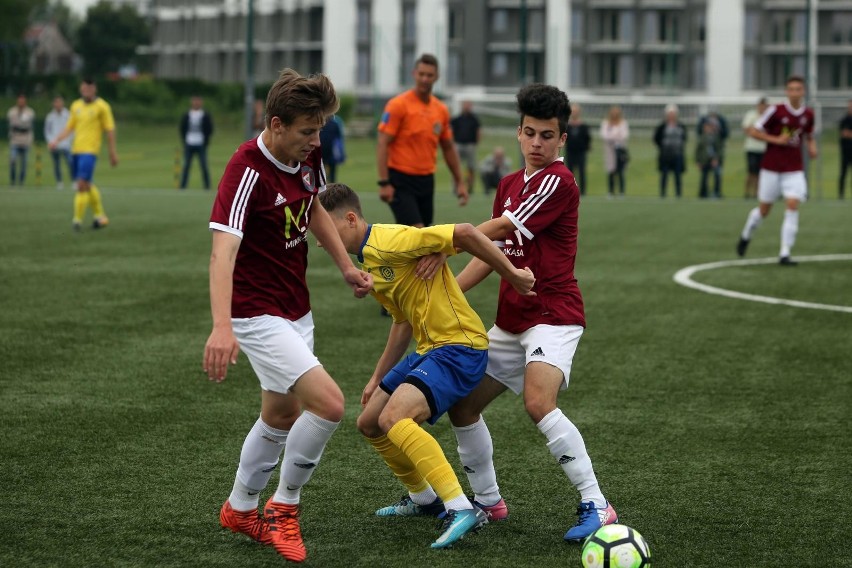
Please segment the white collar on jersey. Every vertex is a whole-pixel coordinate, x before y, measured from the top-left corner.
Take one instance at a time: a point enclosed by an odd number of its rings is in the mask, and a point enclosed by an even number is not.
[[[541,171],[550,165],[557,161],[564,161],[564,158],[560,156],[560,157],[555,160],[549,164],[544,168],[537,170],[530,175],[528,176],[525,170],[524,175],[524,182],[526,183],[533,177]]]
[[[786,99],[784,105],[789,113],[795,116],[799,116],[804,113],[807,107],[804,103],[796,110],[790,103],[789,99]]]
[[[295,167],[290,167],[276,159],[262,141],[262,132],[256,139],[259,148],[265,157],[275,165],[279,169],[292,174],[300,171],[300,163],[297,163]]]

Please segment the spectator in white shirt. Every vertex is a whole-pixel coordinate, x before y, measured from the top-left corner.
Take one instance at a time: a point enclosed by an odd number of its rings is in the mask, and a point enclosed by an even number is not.
[[[53,100],[52,109],[46,116],[44,124],[44,137],[46,141],[51,141],[59,135],[64,129],[70,116],[69,110],[65,107],[64,100],[62,96],[57,95]],[[57,184],[57,189],[63,189],[64,185],[62,173],[62,164],[64,161],[69,173],[69,181],[73,181],[71,169],[71,156],[70,151],[73,138],[73,134],[63,140],[50,152],[53,163],[55,180]]]

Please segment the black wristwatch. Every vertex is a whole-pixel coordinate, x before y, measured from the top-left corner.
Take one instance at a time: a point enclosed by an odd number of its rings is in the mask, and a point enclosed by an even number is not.
[[[377,181],[377,185],[382,187],[386,186],[391,185],[391,182],[387,179],[382,179]]]

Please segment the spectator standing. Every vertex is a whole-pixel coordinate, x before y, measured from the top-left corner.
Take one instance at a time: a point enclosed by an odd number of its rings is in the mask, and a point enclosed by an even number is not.
[[[265,121],[266,105],[264,101],[260,99],[256,99],[254,102],[254,108],[252,122],[252,128],[254,137],[259,136],[263,131],[265,127]]]
[[[703,199],[710,197],[721,198],[721,188],[720,183],[723,146],[719,124],[713,119],[704,121],[702,134],[696,147],[696,163],[701,172],[699,197]],[[707,179],[712,173],[714,180],[714,190],[710,195]]]
[[[63,97],[57,96],[53,98],[52,109],[46,116],[44,124],[44,139],[51,142],[64,128],[70,117],[70,112],[65,106]],[[70,153],[73,135],[67,138],[58,144],[55,149],[50,150],[56,183],[56,187],[59,191],[64,188],[64,184],[62,174],[62,163],[64,162],[69,172],[69,181],[72,177],[71,172],[71,155]]]
[[[581,196],[586,194],[586,169],[587,155],[591,148],[591,137],[589,128],[587,124],[581,120],[581,106],[575,103],[571,105],[572,110],[571,114],[571,118],[567,125],[566,156],[566,164],[569,170],[574,174],[579,186]]]
[[[183,116],[180,123],[180,133],[184,148],[184,161],[180,186],[182,190],[186,188],[192,158],[197,155],[202,173],[204,189],[209,191],[210,187],[209,171],[207,160],[207,150],[214,128],[212,117],[203,107],[203,99],[199,96],[192,96],[190,109]]]
[[[838,198],[842,200],[844,196],[846,172],[848,168],[852,167],[852,99],[848,100],[847,114],[841,121],[839,125],[840,137],[840,172]]]
[[[416,60],[413,72],[415,87],[389,100],[385,108],[378,129],[379,133],[376,154],[378,174],[379,195],[392,209],[396,223],[420,227],[432,225],[434,213],[434,173],[436,168],[437,146],[441,146],[445,161],[453,176],[460,206],[466,205],[468,198],[468,190],[461,171],[459,157],[452,139],[449,112],[446,106],[432,94],[433,85],[438,79],[438,59],[432,54],[423,54]]]
[[[668,104],[665,109],[665,119],[655,130],[653,140],[658,149],[658,169],[660,173],[660,197],[665,199],[669,172],[674,175],[674,180],[676,197],[680,198],[682,194],[682,175],[685,170],[685,150],[687,139],[687,128],[678,118],[679,108],[674,104]]]
[[[461,163],[466,167],[466,181],[469,193],[472,194],[475,182],[475,175],[477,168],[477,161],[476,152],[481,136],[481,124],[478,117],[473,111],[473,105],[471,101],[462,101],[462,112],[451,120],[451,126],[456,147]]]
[[[719,197],[722,193],[722,183],[725,148],[724,147],[729,136],[729,130],[727,120],[717,110],[712,110],[707,114],[701,117],[697,125],[697,131],[699,138],[704,131],[704,123],[710,121],[714,123],[720,139],[720,147],[719,152],[720,158],[720,162],[718,167],[719,171]]]
[[[484,191],[487,196],[490,192],[498,187],[499,181],[511,171],[511,161],[505,154],[504,148],[499,146],[494,148],[493,152],[482,161],[480,165],[480,172],[483,184]]]
[[[9,126],[10,164],[10,185],[15,185],[16,181],[20,186],[25,184],[28,154],[34,140],[34,133],[35,111],[27,105],[27,96],[19,93],[15,105],[7,111],[7,119]]]
[[[768,107],[767,99],[764,97],[758,101],[756,108],[750,110],[744,115],[741,126],[746,134],[744,141],[744,149],[746,153],[747,169],[747,175],[744,196],[747,199],[757,197],[757,193],[758,179],[761,161],[766,150],[766,142],[748,135],[748,131],[757,121],[761,117]]]
[[[625,184],[624,173],[629,157],[627,146],[627,142],[629,138],[629,126],[623,115],[622,110],[619,106],[615,105],[609,108],[608,115],[600,125],[600,134],[604,144],[604,155],[605,167],[608,177],[608,195],[611,197],[615,195],[615,183],[618,179],[618,191],[622,197],[625,193]]]
[[[343,122],[336,114],[328,119],[320,132],[320,136],[323,164],[326,170],[328,182],[335,182],[337,178],[336,173],[338,165],[343,163],[346,159],[345,152]]]

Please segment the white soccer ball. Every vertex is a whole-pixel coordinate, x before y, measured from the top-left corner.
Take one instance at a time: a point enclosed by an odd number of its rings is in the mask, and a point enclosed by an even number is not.
[[[650,557],[650,550],[647,543],[638,531],[622,524],[610,524],[602,527],[586,539],[582,549],[581,561],[584,568],[647,568],[651,566]]]

